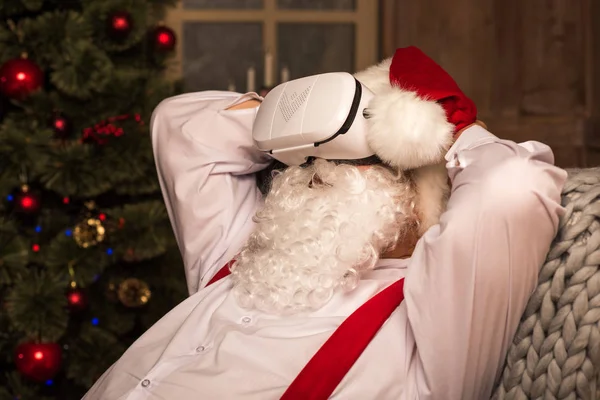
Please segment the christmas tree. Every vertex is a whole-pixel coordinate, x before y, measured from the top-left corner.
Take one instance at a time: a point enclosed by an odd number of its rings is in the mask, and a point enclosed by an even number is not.
[[[186,296],[182,267],[156,177],[149,132],[150,113],[161,100],[177,93],[177,85],[165,79],[164,70],[177,41],[174,32],[160,22],[171,0],[1,0],[0,9],[0,241],[0,399],[78,399],[138,336]]]

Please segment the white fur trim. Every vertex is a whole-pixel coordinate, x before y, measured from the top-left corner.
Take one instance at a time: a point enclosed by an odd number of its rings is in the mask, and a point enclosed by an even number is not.
[[[362,71],[355,73],[354,77],[373,92],[377,93],[390,87],[389,72],[392,60],[392,58],[388,58],[376,65],[369,67]]]
[[[430,227],[439,223],[440,216],[445,211],[449,193],[448,174],[444,162],[439,164],[418,168],[413,171],[413,178],[415,183],[417,195],[415,202],[420,219],[419,232],[419,236],[422,236]]]
[[[415,93],[395,87],[388,86],[377,93],[369,103],[368,110],[370,117],[367,121],[368,125],[367,140],[373,151],[386,163],[401,170],[412,169],[440,162],[451,144],[455,127],[447,121],[445,112],[442,106],[435,102],[422,99]]]

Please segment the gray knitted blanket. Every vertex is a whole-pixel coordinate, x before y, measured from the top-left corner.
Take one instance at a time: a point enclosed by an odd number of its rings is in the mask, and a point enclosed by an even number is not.
[[[566,213],[560,223],[559,231],[552,245],[545,263],[541,269],[537,288],[531,297],[509,351],[503,372],[492,397],[496,400],[529,399],[600,399],[600,244],[600,168],[569,171],[569,178],[563,191],[563,204],[566,208]]]

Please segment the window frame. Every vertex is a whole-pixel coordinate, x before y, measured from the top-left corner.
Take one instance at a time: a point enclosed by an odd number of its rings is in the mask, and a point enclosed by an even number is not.
[[[378,62],[379,56],[379,1],[371,0],[356,0],[356,8],[352,10],[330,10],[316,9],[312,10],[296,9],[277,9],[277,0],[263,0],[263,9],[184,9],[182,0],[179,0],[174,8],[168,10],[165,16],[165,24],[173,30],[178,38],[174,55],[167,65],[167,76],[172,79],[178,79],[183,77],[183,27],[185,22],[245,22],[262,23],[263,33],[263,49],[267,49],[273,57],[272,61],[274,66],[278,66],[277,27],[278,23],[322,23],[326,24],[337,23],[352,23],[355,28],[355,44],[354,61],[355,69],[359,71]]]

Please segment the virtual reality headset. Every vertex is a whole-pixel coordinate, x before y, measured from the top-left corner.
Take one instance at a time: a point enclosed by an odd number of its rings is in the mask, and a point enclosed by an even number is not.
[[[287,165],[300,165],[312,158],[321,158],[329,160],[354,160],[368,158],[375,153],[369,148],[366,138],[367,127],[366,120],[368,116],[365,111],[369,102],[374,95],[370,90],[348,73],[339,72],[310,76],[286,82],[277,86],[268,93],[259,108],[252,130],[254,143],[259,150],[270,154],[274,158]]]

